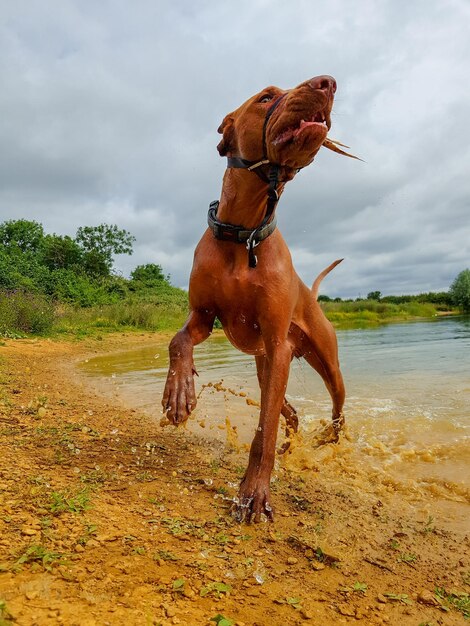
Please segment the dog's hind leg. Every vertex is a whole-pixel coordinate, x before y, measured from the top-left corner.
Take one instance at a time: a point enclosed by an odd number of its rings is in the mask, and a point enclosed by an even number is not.
[[[298,415],[296,410],[288,401],[284,396],[283,405],[281,411],[282,416],[286,419],[286,437],[288,437],[292,434],[298,432]],[[258,381],[261,387],[263,371],[265,360],[265,355],[255,357]]]
[[[344,426],[345,420],[343,411],[343,407],[345,398],[345,392],[343,378],[338,364],[333,364],[329,361],[325,361],[317,352],[317,346],[313,345],[305,352],[304,357],[309,364],[320,374],[330,394],[333,403],[332,412],[332,423],[334,434],[334,439],[337,440],[340,432]]]
[[[332,422],[335,440],[337,440],[344,423],[343,407],[345,398],[345,391],[343,379],[339,365],[336,335],[331,323],[325,317],[318,303],[310,302],[304,313],[302,328],[303,332],[302,349],[302,354],[305,359],[321,376],[330,394],[333,403],[332,412]]]
[[[185,422],[196,406],[196,398],[194,386],[194,374],[197,374],[193,360],[193,347],[205,340],[211,333],[215,316],[211,311],[203,310],[192,310],[183,328],[175,335],[170,343],[169,350],[170,361],[167,379],[162,400],[163,409],[169,421],[175,425]]]
[[[288,401],[284,395],[283,404],[281,410],[281,415],[285,418],[286,424],[285,435],[287,440],[278,451],[279,454],[283,454],[289,449],[290,443],[289,438],[298,431],[298,415],[296,410]],[[255,356],[258,381],[261,388],[263,371],[265,362],[265,355]]]

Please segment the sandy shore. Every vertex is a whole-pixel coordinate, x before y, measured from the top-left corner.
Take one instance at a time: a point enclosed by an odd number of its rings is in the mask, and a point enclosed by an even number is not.
[[[446,516],[446,502],[422,500],[399,493],[358,489],[356,477],[329,463],[329,471],[291,472],[282,465],[276,470],[273,491],[277,513],[275,523],[248,526],[235,523],[227,512],[246,459],[214,441],[209,443],[191,433],[159,428],[128,407],[100,394],[78,375],[74,364],[92,355],[151,343],[155,339],[148,335],[127,335],[73,343],[49,341],[5,341],[0,350],[0,624],[131,625],[171,625],[235,624],[249,626],[309,624],[317,626],[352,623],[413,625],[464,624],[463,613],[435,594],[436,588],[445,589],[457,603],[469,589],[470,575],[469,537]]]

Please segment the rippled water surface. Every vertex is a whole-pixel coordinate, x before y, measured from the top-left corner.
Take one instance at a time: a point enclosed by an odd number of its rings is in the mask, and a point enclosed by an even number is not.
[[[468,497],[470,414],[470,318],[452,317],[429,322],[395,324],[367,330],[338,331],[341,364],[347,391],[345,410],[350,441],[337,448],[356,470],[363,464],[372,471],[379,471],[391,481],[408,481],[414,487],[431,486],[437,494],[460,498]],[[250,442],[257,421],[258,409],[251,401],[259,398],[254,360],[234,349],[224,337],[219,334],[195,349],[195,361],[199,374],[195,382],[200,396],[190,429],[223,439],[235,426],[239,441]],[[156,343],[153,347],[92,359],[81,366],[88,376],[98,377],[131,405],[147,413],[157,421],[161,416],[161,397],[168,367],[167,346]],[[318,452],[318,431],[322,420],[329,420],[331,406],[327,392],[320,378],[303,360],[292,363],[287,396],[301,415],[301,443],[291,456],[291,461],[315,469],[317,464],[326,462],[325,450]]]

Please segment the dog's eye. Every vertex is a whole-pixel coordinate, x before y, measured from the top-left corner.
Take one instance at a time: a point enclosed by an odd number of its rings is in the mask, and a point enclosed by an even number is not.
[[[266,103],[272,100],[273,98],[273,96],[268,94],[264,94],[259,100],[260,103]]]

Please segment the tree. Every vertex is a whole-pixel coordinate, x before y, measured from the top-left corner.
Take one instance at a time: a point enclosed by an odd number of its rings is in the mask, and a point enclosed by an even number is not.
[[[465,269],[459,274],[453,282],[450,288],[453,303],[461,309],[465,313],[470,312],[470,269]]]
[[[141,265],[137,266],[131,273],[131,279],[145,284],[159,282],[166,280],[168,278],[164,276],[163,271],[161,266],[157,264],[149,263],[150,264]]]
[[[86,253],[84,257],[85,269],[89,273],[100,276],[109,276],[113,263],[113,254],[127,254],[131,255],[133,251],[132,244],[136,239],[127,231],[119,228],[115,225],[102,224],[94,227],[88,226],[78,228],[75,241],[83,248]]]
[[[3,222],[0,226],[0,244],[9,249],[16,248],[24,252],[33,252],[37,251],[44,236],[44,231],[42,225],[34,221],[22,219],[18,220],[11,220]]]
[[[45,235],[41,244],[41,254],[42,262],[51,270],[72,268],[74,267],[78,268],[82,260],[83,252],[78,243],[68,236],[61,236],[54,234],[50,235]]]
[[[379,301],[381,298],[381,292],[379,291],[372,291],[367,294],[367,300],[374,300]]]

